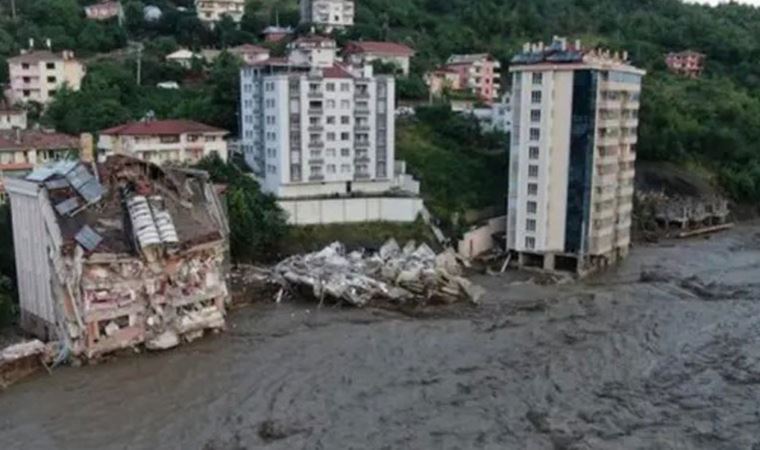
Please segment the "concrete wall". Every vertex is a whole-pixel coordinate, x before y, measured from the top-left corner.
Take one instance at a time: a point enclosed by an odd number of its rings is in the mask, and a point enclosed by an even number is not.
[[[487,224],[465,233],[462,239],[458,244],[458,253],[462,256],[468,258],[473,258],[495,247],[496,243],[491,236],[497,233],[505,233],[507,224],[507,216],[501,216],[489,220]]]
[[[288,223],[295,225],[308,225],[342,223],[381,222],[414,222],[424,207],[421,198],[370,197],[363,198],[307,199],[292,200],[282,199],[277,202],[288,214]]]

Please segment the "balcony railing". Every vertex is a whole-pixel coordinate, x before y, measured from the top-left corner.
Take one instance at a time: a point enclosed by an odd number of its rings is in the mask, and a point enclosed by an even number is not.
[[[365,180],[370,179],[370,174],[368,173],[357,173],[359,172],[355,173],[354,178],[356,180]]]
[[[370,131],[370,127],[371,128],[369,124],[356,124],[354,128],[355,128],[355,131]]]
[[[315,141],[311,141],[307,144],[309,148],[320,149],[324,148],[325,145],[324,142]]]
[[[366,148],[370,147],[370,141],[366,140],[368,141],[355,141],[355,147],[360,148]]]

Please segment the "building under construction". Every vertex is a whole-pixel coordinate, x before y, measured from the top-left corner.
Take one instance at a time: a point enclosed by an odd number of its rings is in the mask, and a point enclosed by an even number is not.
[[[207,330],[224,328],[228,290],[225,276],[228,227],[223,207],[205,172],[175,168],[167,169],[126,156],[112,156],[104,163],[65,161],[36,169],[23,179],[5,179],[5,185],[11,201],[22,327],[45,340],[57,340],[74,355],[90,358],[116,350],[144,344],[149,348],[168,348],[201,335]]]

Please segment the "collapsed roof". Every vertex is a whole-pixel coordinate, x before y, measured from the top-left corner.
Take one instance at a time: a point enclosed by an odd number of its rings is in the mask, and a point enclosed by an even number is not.
[[[60,229],[64,253],[72,253],[76,246],[82,247],[86,254],[100,253],[142,255],[150,248],[160,248],[170,252],[180,251],[199,245],[223,240],[227,233],[227,223],[206,172],[179,168],[163,168],[141,160],[122,155],[114,155],[101,164],[88,164],[77,161],[64,161],[37,169],[27,176],[25,180],[37,183],[45,190],[52,206]]]

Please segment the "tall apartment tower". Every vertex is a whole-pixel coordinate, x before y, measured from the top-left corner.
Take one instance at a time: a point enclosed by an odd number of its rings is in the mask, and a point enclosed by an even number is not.
[[[353,0],[300,0],[300,22],[303,24],[311,24],[323,27],[328,33],[334,29],[343,29],[354,25],[355,5]]]
[[[241,143],[246,160],[264,190],[280,198],[315,197],[340,194],[385,192],[392,187],[394,176],[394,116],[395,82],[392,76],[373,75],[371,66],[355,69],[335,63],[326,68],[273,57],[267,61],[243,67],[241,71]]]
[[[519,256],[520,265],[574,271],[582,274],[608,265],[627,255],[629,247],[641,80],[645,72],[627,63],[627,55],[596,50],[583,51],[579,41],[569,45],[566,39],[556,37],[551,45],[527,44],[511,62],[513,122],[511,135],[507,237],[508,249]]]

